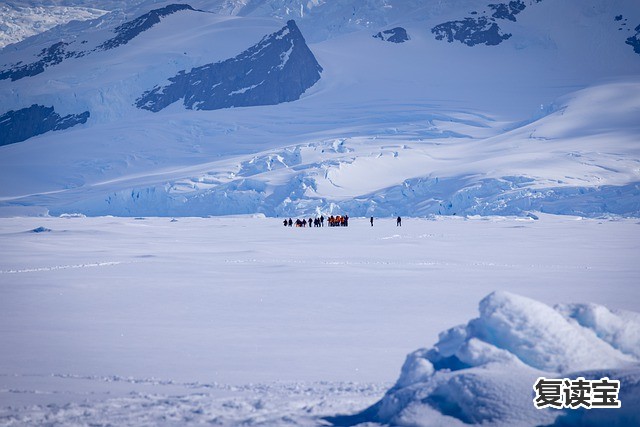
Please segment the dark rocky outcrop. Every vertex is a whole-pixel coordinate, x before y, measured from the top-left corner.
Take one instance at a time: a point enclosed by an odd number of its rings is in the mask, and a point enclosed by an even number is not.
[[[29,107],[18,110],[12,110],[0,116],[0,146],[11,144],[24,141],[34,136],[42,134],[51,131],[63,130],[79,124],[84,124],[90,116],[89,110],[79,114],[73,114],[62,117],[54,111],[54,107],[50,107],[34,104]]]
[[[466,18],[461,21],[451,21],[436,26],[431,30],[437,40],[445,40],[451,43],[456,40],[469,46],[474,46],[479,44],[483,44],[488,46],[497,45],[510,38],[512,34],[506,33],[502,33],[497,23],[485,17],[478,18]]]
[[[319,80],[322,69],[309,49],[295,22],[291,20],[279,31],[263,38],[260,42],[233,58],[191,69],[189,72],[182,71],[170,79],[171,84],[164,86],[158,86],[144,93],[135,103],[138,108],[156,112],[181,99],[187,109],[212,110],[233,107],[272,105],[296,100],[309,88]]]
[[[186,4],[173,4],[159,9],[155,9],[131,21],[129,21],[115,28],[116,35],[92,50],[74,50],[70,49],[71,43],[60,42],[56,43],[49,47],[42,50],[37,56],[40,60],[27,64],[23,64],[19,63],[10,65],[8,69],[0,70],[0,80],[10,79],[14,81],[27,77],[31,77],[43,73],[46,68],[59,64],[65,59],[82,57],[97,51],[102,51],[109,50],[128,43],[143,32],[151,28],[158,23],[165,17],[179,11],[187,10],[196,11],[192,7]]]
[[[630,37],[626,39],[625,43],[633,47],[635,53],[639,54],[640,56],[640,25],[638,25],[635,29],[636,33],[635,35]]]
[[[395,43],[403,43],[409,40],[408,34],[404,28],[400,27],[396,27],[391,29],[379,32],[372,37],[377,38],[382,40]]]
[[[510,38],[513,35],[509,33],[503,33],[499,25],[498,21],[505,20],[516,22],[516,16],[526,9],[527,5],[522,0],[514,0],[507,3],[488,4],[488,8],[493,12],[487,17],[486,12],[480,17],[477,11],[471,12],[472,17],[447,22],[434,26],[431,31],[435,36],[436,40],[445,40],[450,43],[457,41],[469,46],[482,45],[493,46],[497,45]],[[535,3],[539,3],[543,0],[535,0]]]
[[[0,71],[0,80],[10,79],[14,81],[27,77],[35,76],[43,72],[48,67],[61,63],[70,54],[66,50],[68,43],[60,42],[42,50],[37,56],[39,60],[32,63],[23,65],[19,63],[8,69]]]
[[[507,4],[508,3],[494,4],[490,4],[489,6],[494,12],[491,16],[497,19],[506,19],[511,21],[516,22],[516,15],[523,11],[527,7],[523,2],[518,0],[519,1],[511,1]]]
[[[127,22],[115,28],[116,36],[100,45],[97,50],[109,50],[128,43],[140,34],[158,24],[163,18],[179,11],[187,10],[196,11],[189,4],[173,4],[162,8],[153,10],[131,21]]]

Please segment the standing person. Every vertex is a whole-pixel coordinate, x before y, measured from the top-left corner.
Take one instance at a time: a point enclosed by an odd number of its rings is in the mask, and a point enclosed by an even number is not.
[[[374,217],[372,215],[370,218],[370,223],[373,228],[374,221]]]
[[[292,219],[290,217],[288,221],[288,226],[291,227],[292,227],[293,223]]]
[[[401,226],[401,217],[399,216],[398,215],[397,220],[396,222],[397,226]]]

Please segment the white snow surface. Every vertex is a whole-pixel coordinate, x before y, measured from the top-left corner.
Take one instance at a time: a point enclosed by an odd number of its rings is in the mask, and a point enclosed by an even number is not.
[[[430,219],[404,218],[401,228],[393,220],[352,218],[347,228],[284,228],[280,220],[263,216],[198,218],[39,217],[3,218],[0,222],[0,343],[0,423],[4,425],[62,424],[175,425],[217,424],[222,425],[323,425],[325,417],[357,413],[381,399],[376,418],[361,417],[357,420],[394,425],[456,425],[464,422],[524,426],[548,424],[568,416],[568,425],[613,424],[623,414],[637,420],[640,293],[637,286],[640,225],[637,219],[594,219],[536,214],[540,219],[504,217],[434,217]],[[537,377],[607,377],[623,381],[622,410],[558,411],[533,409],[533,385]],[[398,368],[409,353],[398,380]],[[430,348],[411,352],[432,342]]]

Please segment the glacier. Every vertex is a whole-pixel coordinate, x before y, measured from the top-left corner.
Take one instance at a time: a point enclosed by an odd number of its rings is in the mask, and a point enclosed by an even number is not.
[[[184,3],[131,2],[126,9],[104,3],[112,11],[95,19],[62,25],[0,51],[4,80],[0,81],[0,113],[4,115],[39,105],[54,109],[61,118],[88,113],[71,128],[46,133],[27,131],[0,150],[0,177],[8,183],[0,195],[0,216],[19,213],[103,215],[216,215],[261,213],[272,217],[348,211],[357,216],[430,215],[526,215],[535,211],[595,217],[611,215],[638,216],[638,196],[637,99],[640,59],[628,42],[640,12],[628,3],[592,0],[559,5],[548,2],[489,4],[477,0],[427,8],[415,2],[264,3],[200,1]],[[497,45],[449,43],[434,38],[433,27],[466,18],[495,20],[510,37]],[[403,43],[382,43],[374,37],[399,26],[411,37]],[[349,13],[359,17],[327,32],[326,23]],[[243,55],[256,61],[240,68],[223,69],[221,64],[239,63]],[[566,19],[578,19],[584,26],[566,27]],[[605,39],[596,37],[589,27],[602,28]],[[208,69],[219,77],[196,76]],[[266,56],[252,58],[252,49]]]

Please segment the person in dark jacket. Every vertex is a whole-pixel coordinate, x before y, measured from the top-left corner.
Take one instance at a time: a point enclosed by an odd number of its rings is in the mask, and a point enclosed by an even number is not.
[[[396,224],[397,226],[401,226],[401,218],[399,215],[397,218]]]
[[[370,223],[373,228],[374,221],[374,217],[372,215],[370,218]]]

